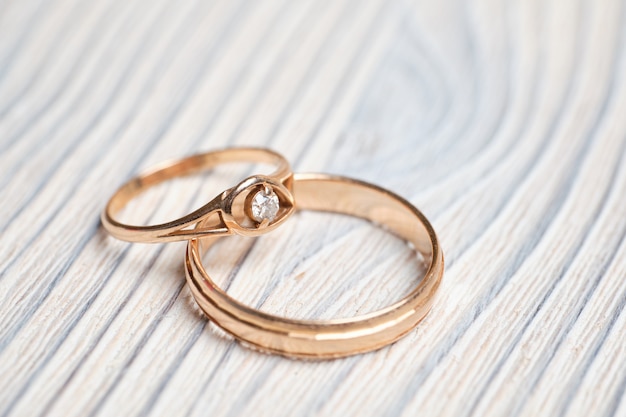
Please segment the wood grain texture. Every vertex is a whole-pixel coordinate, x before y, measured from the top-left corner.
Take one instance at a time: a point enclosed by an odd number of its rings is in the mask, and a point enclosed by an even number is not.
[[[626,416],[626,4],[622,1],[332,1],[153,1],[5,0],[0,6],[0,415],[14,416],[314,416],[538,416]],[[290,360],[249,350],[214,329],[196,309],[184,284],[182,262],[185,244],[143,245],[117,242],[101,230],[98,215],[111,193],[134,173],[164,159],[231,145],[268,146],[287,155],[295,170],[338,173],[377,183],[410,199],[432,220],[446,254],[447,268],[440,294],[429,317],[403,340],[377,352],[335,361],[310,362]],[[362,221],[324,214],[300,213],[278,231],[258,239],[226,238],[206,258],[209,269],[234,296],[265,311],[301,318],[344,317],[370,311],[399,299],[420,277],[409,249],[399,240]],[[155,190],[136,204],[137,213],[156,221],[184,213],[245,171],[225,170],[218,176],[185,180]]]

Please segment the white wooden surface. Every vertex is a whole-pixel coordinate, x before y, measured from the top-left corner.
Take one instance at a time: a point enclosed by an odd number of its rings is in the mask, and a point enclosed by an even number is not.
[[[4,0],[0,5],[0,416],[173,416],[437,415],[456,416],[626,416],[626,153],[626,4],[622,1],[382,1],[152,1]],[[137,171],[163,159],[231,145],[267,145],[287,155],[297,171],[332,172],[369,180],[407,196],[432,219],[446,252],[447,270],[436,306],[426,320],[403,340],[378,352],[335,361],[303,362],[257,353],[216,332],[196,310],[184,286],[182,264],[184,244],[134,245],[112,240],[99,228],[99,212],[114,189]],[[320,318],[355,315],[398,300],[420,277],[404,243],[367,224],[338,216],[302,212],[280,231],[257,240],[227,239],[206,260],[232,294],[263,310],[298,317]],[[138,214],[164,220],[206,200],[197,178],[159,189],[138,203]]]

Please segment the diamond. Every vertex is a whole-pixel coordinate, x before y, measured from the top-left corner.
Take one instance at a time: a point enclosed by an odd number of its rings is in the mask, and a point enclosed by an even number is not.
[[[251,213],[254,220],[260,223],[266,219],[270,221],[274,220],[279,209],[279,200],[277,196],[270,187],[265,187],[265,188],[257,192],[254,196],[251,203]]]

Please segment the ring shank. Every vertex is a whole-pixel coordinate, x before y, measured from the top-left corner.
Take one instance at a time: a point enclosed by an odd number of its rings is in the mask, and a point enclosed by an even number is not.
[[[294,185],[294,193],[297,197],[297,205],[298,209],[333,212],[350,215],[368,220],[388,230],[404,240],[411,242],[424,257],[430,259],[433,249],[433,236],[428,232],[432,230],[426,218],[407,201],[400,197],[384,189],[359,181],[345,178],[340,181],[333,177],[321,178],[317,175],[308,176],[304,174],[298,176],[298,180]]]
[[[352,318],[326,321],[298,320],[271,315],[251,308],[231,298],[213,282],[202,264],[200,240],[189,240],[186,262],[187,281],[200,308],[219,326],[239,339],[267,351],[293,357],[323,358],[340,357],[377,349],[397,340],[418,324],[428,312],[443,274],[443,256],[433,229],[427,219],[409,202],[390,192],[370,184],[346,178],[319,174],[295,174],[293,188],[297,203],[297,209],[337,212],[371,220],[411,243],[424,257],[429,265],[425,276],[414,290],[399,302],[376,312]],[[208,246],[216,240],[204,240]]]

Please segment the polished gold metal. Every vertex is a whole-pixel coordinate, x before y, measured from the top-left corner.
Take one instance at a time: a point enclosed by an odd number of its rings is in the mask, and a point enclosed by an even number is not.
[[[222,236],[234,234],[249,236],[256,236],[271,230],[287,219],[293,210],[294,202],[291,190],[293,176],[289,163],[279,154],[269,150],[260,148],[231,148],[196,155],[164,164],[129,181],[118,189],[102,212],[101,221],[106,230],[118,239],[133,242],[145,242],[156,243],[185,240],[209,236]],[[275,165],[275,171],[268,175],[255,175],[247,178],[234,187],[222,192],[202,207],[183,217],[163,224],[144,226],[128,225],[115,220],[114,215],[122,209],[132,199],[149,188],[172,178],[191,175],[215,167],[216,165],[235,162],[262,163]],[[249,205],[253,196],[259,192],[274,192],[279,201],[279,206],[274,218],[267,216],[260,221],[251,218]],[[203,227],[194,227],[199,222],[203,222]]]
[[[326,321],[298,320],[271,315],[251,308],[230,297],[213,282],[202,264],[202,253],[218,239],[195,239],[189,241],[186,256],[186,276],[193,295],[201,309],[217,325],[238,339],[266,351],[292,357],[307,358],[333,358],[347,356],[377,349],[396,341],[416,326],[430,310],[444,270],[443,255],[433,228],[423,214],[410,203],[397,195],[374,185],[348,178],[319,174],[295,174],[293,186],[297,209],[324,211],[342,213],[369,220],[411,243],[422,255],[428,265],[427,272],[416,288],[402,300],[384,309],[368,314],[352,318]],[[201,221],[197,226],[201,230],[205,227]]]

